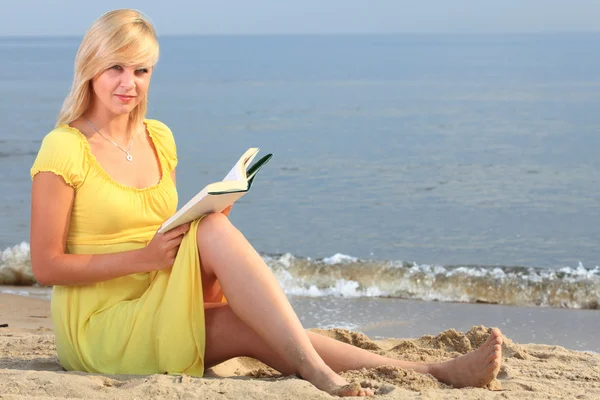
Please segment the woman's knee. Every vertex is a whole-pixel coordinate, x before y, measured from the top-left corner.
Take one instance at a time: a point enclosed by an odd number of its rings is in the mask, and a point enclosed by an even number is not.
[[[225,238],[230,235],[232,226],[227,217],[220,213],[211,213],[202,218],[198,225],[196,239],[201,265],[201,271],[203,276],[203,280],[207,280],[216,279],[216,274],[212,267],[219,265],[214,262],[214,255],[219,253],[219,245],[226,242]]]
[[[227,229],[231,227],[231,224],[227,216],[221,213],[212,213],[203,217],[201,221],[199,222],[197,230],[197,236],[198,244],[200,245],[202,241],[211,239],[215,237],[223,234]]]

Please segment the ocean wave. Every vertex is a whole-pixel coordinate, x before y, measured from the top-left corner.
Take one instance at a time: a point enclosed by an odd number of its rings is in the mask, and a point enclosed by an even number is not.
[[[290,254],[262,256],[275,274],[287,294],[316,297],[327,296],[354,297],[386,297],[432,301],[482,303],[528,306],[542,306],[587,309],[600,309],[600,267],[587,268],[580,264],[576,267],[563,267],[558,269],[508,266],[449,265],[445,266],[410,263],[402,261],[378,261],[362,260],[340,254],[321,260],[296,257]],[[340,260],[334,263],[330,260]]]
[[[0,252],[0,284],[9,285],[34,285],[36,282],[31,269],[30,256],[30,247],[28,243],[22,242],[21,244],[7,248]]]
[[[448,265],[431,265],[394,261],[363,260],[339,253],[319,260],[295,256],[289,253],[274,255],[263,254],[263,258],[277,278],[284,291],[290,295],[317,297],[333,296],[342,297],[385,297],[434,301],[502,304],[506,305],[539,306],[585,309],[600,309],[600,267],[587,268],[580,264],[576,267],[546,268],[511,266]],[[0,285],[35,285],[29,257],[29,243],[25,243],[0,251]]]

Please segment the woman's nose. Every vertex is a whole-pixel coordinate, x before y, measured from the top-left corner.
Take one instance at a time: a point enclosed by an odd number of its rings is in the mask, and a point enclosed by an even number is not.
[[[135,87],[135,72],[134,70],[126,67],[121,75],[121,86],[126,89],[130,89],[134,87]]]

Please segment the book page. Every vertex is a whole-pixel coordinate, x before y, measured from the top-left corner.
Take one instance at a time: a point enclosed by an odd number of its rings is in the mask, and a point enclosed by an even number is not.
[[[246,179],[246,171],[248,166],[257,154],[259,150],[258,148],[251,148],[246,151],[222,181],[232,181],[230,180],[245,181]]]
[[[223,181],[240,180],[245,179],[245,177],[241,177],[239,173],[240,166],[239,165],[242,161],[243,160],[239,160],[233,167],[223,180]]]

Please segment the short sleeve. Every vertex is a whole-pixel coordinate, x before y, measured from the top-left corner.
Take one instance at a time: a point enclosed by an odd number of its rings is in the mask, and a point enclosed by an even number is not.
[[[30,172],[32,180],[38,172],[51,172],[63,178],[65,182],[76,190],[80,187],[84,180],[85,174],[85,148],[81,134],[66,128],[56,128],[45,136]]]
[[[150,135],[154,144],[157,148],[157,151],[161,157],[161,161],[165,163],[165,168],[171,173],[176,167],[178,163],[177,150],[175,140],[172,132],[168,126],[157,120],[152,120],[150,119],[145,121]]]

